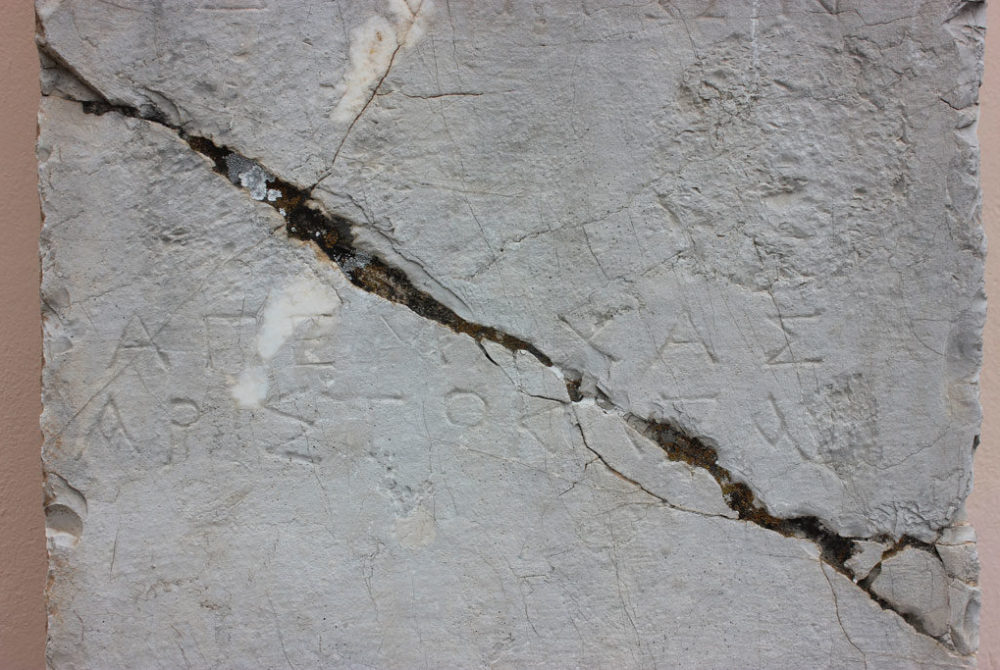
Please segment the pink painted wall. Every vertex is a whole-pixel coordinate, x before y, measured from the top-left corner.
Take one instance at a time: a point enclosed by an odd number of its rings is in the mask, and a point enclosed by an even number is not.
[[[44,667],[45,620],[43,598],[46,567],[40,460],[41,435],[38,428],[41,359],[37,243],[40,224],[33,150],[38,94],[38,63],[33,44],[34,17],[31,0],[0,0],[3,19],[0,23],[0,180],[3,196],[0,211],[0,290],[3,312],[0,318],[0,670],[36,670]],[[1000,0],[993,0],[989,8],[989,24],[996,27],[987,40],[987,62],[979,130],[983,153],[984,223],[994,244],[987,268],[987,290],[992,301],[985,340],[986,361],[982,376],[982,395],[985,417],[981,446],[976,457],[976,487],[967,507],[979,534],[983,593],[980,668],[1000,670],[1000,305],[1000,235]]]
[[[981,379],[981,397],[984,413],[981,444],[976,456],[974,491],[967,504],[970,518],[977,530],[979,539],[978,550],[982,565],[981,585],[983,592],[983,604],[981,624],[980,667],[989,670],[1000,670],[1000,1],[993,0],[988,4],[985,78],[980,92],[981,98],[980,122],[978,130],[981,144],[981,178],[984,191],[983,220],[990,244],[986,272],[986,286],[989,303],[987,326],[984,335],[984,363]]]
[[[41,327],[39,301],[38,237],[40,226],[34,147],[38,85],[38,61],[33,52],[34,11],[30,0],[0,0],[0,163],[0,309],[0,509],[0,668],[6,670],[44,668],[43,654],[46,624],[42,593],[47,575],[42,506],[40,455],[41,437],[38,421],[40,410]]]

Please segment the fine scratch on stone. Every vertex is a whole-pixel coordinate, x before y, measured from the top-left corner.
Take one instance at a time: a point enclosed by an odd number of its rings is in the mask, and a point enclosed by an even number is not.
[[[389,0],[390,8],[396,16],[394,23],[379,15],[371,17],[365,24],[351,31],[350,66],[339,86],[341,96],[331,115],[335,121],[350,121],[335,150],[328,171],[315,182],[319,183],[332,172],[341,151],[351,132],[378,94],[400,51],[416,42],[424,32],[423,22],[431,8],[431,0],[420,0],[416,8],[411,10],[408,0]]]

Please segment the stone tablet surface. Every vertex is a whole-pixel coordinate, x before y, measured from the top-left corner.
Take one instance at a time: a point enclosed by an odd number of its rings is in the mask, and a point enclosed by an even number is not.
[[[786,0],[532,3],[494,0],[115,0],[38,0],[38,41],[43,65],[39,147],[43,232],[45,498],[50,561],[48,662],[52,668],[525,668],[938,668],[974,666],[980,597],[974,532],[963,517],[979,430],[978,378],[985,307],[976,128],[985,7],[975,1]]]

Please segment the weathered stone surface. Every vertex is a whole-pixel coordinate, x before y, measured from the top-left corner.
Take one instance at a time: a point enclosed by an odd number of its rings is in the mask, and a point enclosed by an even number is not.
[[[977,382],[984,303],[975,122],[982,41],[980,3],[795,2],[512,5],[492,2],[222,3],[38,2],[44,90],[39,147],[44,214],[46,508],[51,561],[49,659],[53,667],[527,667],[965,667],[974,663],[979,607],[974,538],[961,516],[979,421]]]
[[[829,11],[816,1],[729,3],[707,11],[701,2],[582,7],[422,2],[414,18],[403,2],[310,3],[294,11],[234,11],[139,3],[127,12],[96,3],[42,3],[46,43],[113,101],[160,113],[168,121],[259,160],[282,177],[304,186],[323,179],[314,194],[332,209],[366,224],[357,230],[361,243],[410,272],[416,283],[465,317],[529,340],[630,412],[680,424],[716,443],[723,462],[780,516],[816,515],[842,535],[912,534],[930,542],[970,490],[971,446],[980,422],[975,380],[983,311],[974,128],[981,34],[976,28],[978,3],[838,3]]]

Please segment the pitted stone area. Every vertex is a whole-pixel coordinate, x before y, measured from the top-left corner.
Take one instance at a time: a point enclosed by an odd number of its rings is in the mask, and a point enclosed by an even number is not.
[[[43,66],[39,146],[43,231],[45,501],[50,555],[48,660],[52,668],[440,667],[935,668],[975,666],[980,595],[974,531],[963,518],[979,431],[978,378],[985,307],[976,132],[984,4],[959,0],[900,3],[838,0],[527,3],[429,0],[171,2],[38,0],[38,39]]]

